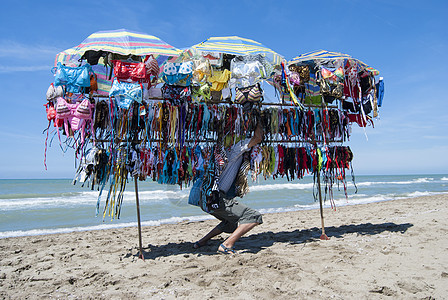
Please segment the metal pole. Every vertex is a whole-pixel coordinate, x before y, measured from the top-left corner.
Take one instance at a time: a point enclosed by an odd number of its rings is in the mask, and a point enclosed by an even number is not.
[[[139,244],[139,258],[143,259],[144,261],[144,257],[142,247],[142,238],[141,229],[140,210],[139,204],[138,187],[138,177],[136,176],[134,177],[135,189],[136,200],[137,214],[138,226]]]

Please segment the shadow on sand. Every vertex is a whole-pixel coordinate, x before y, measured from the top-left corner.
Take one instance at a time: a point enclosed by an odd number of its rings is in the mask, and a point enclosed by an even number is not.
[[[237,249],[245,249],[240,252],[248,253],[256,253],[263,249],[271,246],[275,243],[281,243],[298,244],[307,243],[320,240],[321,230],[316,227],[299,230],[274,232],[270,231],[250,235],[246,237],[242,237],[238,242]],[[190,254],[209,255],[215,255],[219,244],[223,241],[220,239],[213,239],[206,245],[198,249],[193,249],[193,242],[171,243],[163,245],[154,245],[148,244],[147,247],[143,247],[144,255],[144,259],[154,259],[158,257],[166,257],[174,255]],[[389,222],[378,224],[368,223],[326,227],[325,230],[328,236],[332,239],[343,238],[345,235],[355,233],[361,235],[377,235],[385,232],[404,233],[414,224],[408,223],[398,224]],[[135,248],[130,252],[124,257],[129,257],[135,254]]]

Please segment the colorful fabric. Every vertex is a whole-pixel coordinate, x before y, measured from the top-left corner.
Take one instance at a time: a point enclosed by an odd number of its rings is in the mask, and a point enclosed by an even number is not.
[[[304,84],[306,93],[305,98],[305,103],[308,104],[314,104],[319,105],[322,103],[321,100],[320,88],[315,76],[315,74],[310,74],[310,80]]]
[[[376,85],[377,95],[376,95],[378,103],[378,107],[381,107],[384,95],[384,81],[380,78],[379,82]]]
[[[96,65],[92,66],[92,68],[97,77],[97,84],[98,88],[96,93],[100,95],[109,95],[110,89],[111,89],[112,81],[110,77],[109,76],[112,69],[101,64]]]
[[[185,102],[190,102],[192,101],[191,94],[191,88],[189,87],[179,86],[175,86],[166,84],[162,86],[162,93],[163,97],[165,100],[169,100],[173,105],[179,105]]]

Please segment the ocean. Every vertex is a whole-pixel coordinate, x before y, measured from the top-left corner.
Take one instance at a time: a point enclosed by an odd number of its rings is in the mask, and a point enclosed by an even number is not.
[[[107,215],[103,218],[103,209],[107,192],[103,192],[100,203],[100,212],[96,217],[96,205],[99,191],[71,184],[72,179],[0,179],[0,238],[33,235],[49,234],[137,226],[137,219],[134,183],[131,179],[127,184],[119,219],[113,219]],[[333,187],[333,202],[327,199],[324,203],[325,207],[350,205],[437,194],[448,193],[448,174],[414,175],[355,176],[357,191],[351,180],[351,176],[347,175],[347,199],[342,185]],[[311,175],[301,179],[292,181],[282,178],[266,180],[259,178],[258,182],[253,182],[249,179],[250,192],[240,201],[264,214],[319,208],[319,202],[315,200],[316,188]],[[190,188],[179,188],[179,186],[163,185],[150,181],[138,182],[141,221],[143,226],[153,226],[184,221],[196,221],[214,218],[198,208],[187,203]]]

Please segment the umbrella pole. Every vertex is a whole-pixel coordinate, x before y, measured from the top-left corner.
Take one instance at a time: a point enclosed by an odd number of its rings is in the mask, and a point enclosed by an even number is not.
[[[319,196],[320,211],[321,221],[322,230],[322,233],[320,237],[321,240],[329,240],[329,238],[326,234],[325,231],[324,221],[323,210],[323,204],[321,192],[320,173],[319,169],[317,172],[318,194]]]
[[[320,215],[321,219],[322,233],[320,237],[321,240],[329,240],[329,237],[326,235],[325,230],[324,222],[323,209],[323,205],[321,188],[320,175],[320,170],[317,166],[316,170],[317,174],[318,192],[320,208]],[[315,148],[317,149],[317,142],[314,136],[313,137],[313,143]]]
[[[136,200],[137,214],[138,226],[139,244],[139,258],[143,259],[144,261],[144,257],[142,247],[142,240],[141,229],[140,210],[139,204],[138,187],[138,177],[136,176],[134,177],[135,189]]]

